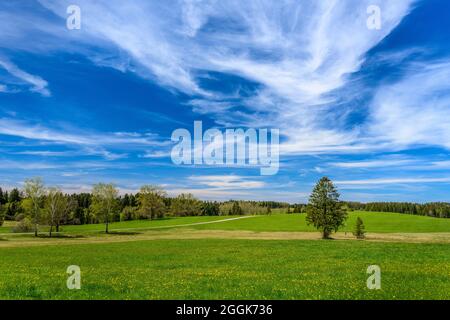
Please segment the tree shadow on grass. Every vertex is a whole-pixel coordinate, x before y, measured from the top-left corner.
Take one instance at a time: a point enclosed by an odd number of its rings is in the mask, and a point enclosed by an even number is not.
[[[40,234],[39,233],[38,238],[53,239],[51,238],[60,239],[70,239],[85,238],[85,236],[83,235],[77,235],[59,234],[53,234],[51,237],[47,234]]]
[[[109,233],[103,232],[101,232],[102,234],[107,235],[134,235],[143,234],[139,232],[135,232],[119,231],[110,231]]]
[[[337,241],[341,239],[338,239],[334,238],[330,236],[326,238],[321,237],[321,240],[326,241]]]

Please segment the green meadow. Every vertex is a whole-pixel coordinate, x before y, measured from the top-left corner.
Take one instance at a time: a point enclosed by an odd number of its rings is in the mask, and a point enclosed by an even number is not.
[[[356,211],[350,212],[346,225],[339,231],[349,232],[353,231],[358,216],[363,219],[367,232],[384,233],[394,233],[398,232],[413,233],[421,233],[450,232],[450,219],[441,219],[430,217],[393,213],[369,212]],[[270,215],[253,216],[255,218],[243,219],[238,219],[224,222],[193,225],[188,226],[191,228],[209,230],[244,230],[255,231],[316,232],[313,227],[307,225],[304,214],[274,214]],[[141,230],[157,228],[177,227],[181,225],[186,225],[238,218],[231,216],[201,216],[197,217],[175,217],[156,220],[139,220],[111,223],[109,227],[113,230]],[[104,230],[104,224],[90,224],[77,226],[62,226],[60,231],[70,233],[99,232]],[[0,227],[0,233],[11,233],[12,224],[7,222],[7,226]],[[41,227],[42,232],[48,231],[47,227]]]
[[[31,248],[1,248],[2,257],[0,267],[0,298],[6,299],[234,299],[449,299],[450,285],[450,249],[448,244],[420,244],[320,241],[209,240],[162,240],[129,242],[106,244],[88,244],[73,246],[47,246]],[[382,269],[382,290],[368,290],[366,286],[366,267],[377,263]],[[79,265],[82,271],[82,290],[67,290],[66,285],[66,267],[73,264]]]
[[[429,217],[417,216],[393,213],[361,212],[351,212],[345,226],[339,231],[353,232],[357,217],[362,217],[367,232],[384,233],[393,233],[400,232],[411,233],[450,232],[450,219],[440,219]],[[247,219],[230,221],[225,224],[215,224],[194,226],[198,229],[242,230],[261,231],[313,232],[316,231],[313,227],[307,225],[304,214],[277,214],[268,216],[259,216],[254,219]]]
[[[275,214],[267,216],[237,217],[194,217],[172,218],[150,221],[131,221],[111,224],[112,235],[104,235],[104,225],[63,226],[61,236],[50,239],[45,237],[35,238],[31,235],[16,235],[11,232],[12,223],[8,222],[1,230],[0,241],[0,299],[450,299],[450,220],[390,213],[352,212],[339,237],[334,240],[320,240],[320,235],[305,223],[304,214]],[[81,269],[81,290],[69,290],[66,286],[67,277],[66,270],[69,265],[78,265]],[[369,275],[365,272],[370,264],[381,267],[381,290],[369,290],[365,284]],[[358,216],[363,219],[368,235],[382,239],[355,240],[350,233]],[[394,235],[418,234],[414,241],[397,240]],[[292,239],[292,237],[308,237],[308,233],[317,239]]]

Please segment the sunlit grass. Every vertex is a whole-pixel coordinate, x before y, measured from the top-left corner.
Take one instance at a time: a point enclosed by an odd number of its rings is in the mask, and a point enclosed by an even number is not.
[[[357,217],[361,217],[364,223],[367,232],[376,233],[400,233],[404,232],[411,233],[450,232],[450,219],[438,218],[392,213],[366,212],[356,211],[349,213],[349,217],[345,225],[339,231],[353,232],[355,226]],[[299,232],[316,231],[313,227],[307,225],[305,214],[275,214],[268,216],[262,216],[255,219],[248,219],[232,221],[219,225],[213,224],[201,226],[195,226],[196,229],[244,230],[259,231],[288,231],[292,232],[299,231]]]
[[[450,247],[446,244],[377,243],[360,241],[305,241],[210,240],[162,240],[99,244],[21,248],[0,248],[0,299],[208,299],[450,299]],[[80,265],[82,273],[82,290],[72,292],[66,288],[67,265]],[[380,265],[382,274],[382,289],[378,291],[368,290],[366,286],[366,268],[373,264]]]
[[[443,232],[450,232],[450,219],[436,218],[403,214],[391,213],[363,212],[362,211],[350,212],[345,226],[340,229],[340,231],[353,232],[357,216],[362,217],[367,232],[376,233],[420,233]],[[316,230],[311,226],[307,225],[304,214],[273,214],[269,215],[257,216],[256,218],[235,220],[222,223],[188,226],[191,228],[200,229],[223,230],[277,231],[306,232]],[[228,216],[205,217],[201,216],[199,217],[174,217],[152,221],[148,220],[139,220],[113,223],[109,225],[111,230],[134,229],[149,229],[161,227],[167,227],[187,224],[209,222],[227,219],[236,217]],[[69,225],[61,227],[61,231],[69,233],[100,232],[105,228],[103,224],[93,224],[77,226]],[[7,233],[11,232],[11,223],[4,225],[6,226],[0,228],[0,233]],[[40,227],[43,233],[49,229],[45,227]]]

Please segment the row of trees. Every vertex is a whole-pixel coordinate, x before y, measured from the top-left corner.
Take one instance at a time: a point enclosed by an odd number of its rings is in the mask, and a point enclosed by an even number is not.
[[[446,203],[415,204],[409,203],[372,203],[364,204],[356,202],[341,202],[336,188],[328,178],[324,177],[316,185],[310,197],[308,205],[291,205],[279,202],[235,201],[220,202],[207,202],[198,200],[191,194],[183,194],[171,199],[161,187],[148,185],[142,186],[138,194],[126,194],[120,197],[116,187],[112,184],[95,184],[91,193],[86,193],[67,195],[57,188],[46,188],[40,178],[26,180],[22,191],[15,189],[5,193],[0,187],[0,226],[5,218],[19,221],[17,228],[21,231],[29,231],[33,229],[37,237],[39,224],[45,224],[50,227],[49,232],[51,237],[54,228],[58,233],[61,225],[66,224],[83,224],[105,222],[105,231],[109,232],[109,224],[114,221],[122,221],[140,219],[159,219],[167,215],[178,216],[266,214],[271,214],[273,208],[283,208],[288,213],[306,213],[306,221],[314,226],[322,232],[324,238],[329,238],[330,234],[337,231],[344,223],[347,218],[347,212],[354,209],[372,211],[396,212],[425,215],[446,218],[450,217],[450,204]],[[363,229],[363,222],[358,220],[358,228]]]
[[[54,187],[45,187],[41,178],[34,178],[25,181],[23,190],[13,189],[8,193],[0,188],[0,226],[4,219],[18,221],[16,232],[28,232],[34,230],[37,237],[40,223],[49,226],[49,234],[51,237],[53,231],[59,232],[61,225],[76,224],[105,223],[105,231],[109,233],[109,226],[110,222],[143,219],[160,219],[167,215],[174,216],[196,216],[201,215],[210,216],[256,214],[270,214],[273,208],[286,208],[289,204],[276,202],[236,201],[216,202],[202,201],[196,198],[191,194],[181,194],[174,198],[168,197],[167,193],[159,186],[146,185],[141,187],[138,193],[120,196],[116,187],[112,184],[101,183],[94,185],[91,193],[65,194],[59,189]]]
[[[22,192],[14,188],[9,194],[0,190],[1,217],[13,218],[19,221],[19,230],[24,231],[33,228],[37,237],[39,224],[45,224],[49,226],[49,234],[51,238],[54,228],[58,233],[60,225],[68,223],[92,223],[103,222],[105,226],[105,232],[109,233],[109,224],[114,221],[121,220],[146,219],[159,219],[168,214],[177,216],[216,215],[270,214],[274,208],[285,208],[287,212],[306,212],[306,221],[314,226],[322,232],[323,238],[327,239],[342,226],[347,218],[347,210],[339,200],[339,193],[329,178],[324,177],[316,185],[310,197],[308,205],[296,205],[292,207],[286,203],[248,201],[204,202],[197,199],[191,194],[182,194],[175,198],[169,198],[166,193],[161,187],[148,185],[142,186],[137,194],[126,194],[121,198],[116,187],[112,184],[101,183],[94,185],[91,193],[86,193],[69,195],[65,194],[59,189],[54,187],[46,188],[41,178],[27,179]],[[361,238],[364,234],[363,222],[359,218],[354,235]]]

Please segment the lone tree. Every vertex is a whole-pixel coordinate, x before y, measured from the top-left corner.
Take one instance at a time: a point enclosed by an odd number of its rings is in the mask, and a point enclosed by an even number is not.
[[[330,234],[337,231],[339,227],[343,225],[347,217],[347,212],[341,208],[341,205],[339,201],[339,194],[337,190],[330,179],[324,176],[315,186],[309,199],[309,203],[306,209],[307,214],[306,219],[307,223],[312,225],[322,232],[323,239],[329,239]]]
[[[45,190],[43,182],[41,178],[37,177],[38,178],[29,179],[25,181],[24,190],[26,197],[30,199],[31,207],[31,215],[33,220],[34,228],[34,233],[37,238],[38,234],[38,226],[40,218],[41,206],[42,200],[45,194]]]
[[[91,206],[92,210],[100,221],[102,219],[105,224],[105,233],[110,233],[108,228],[114,214],[118,209],[118,190],[116,189],[114,184],[108,184],[100,183],[93,186],[92,194],[93,196],[93,200]]]
[[[359,216],[356,221],[355,232],[354,230],[353,234],[357,239],[364,239],[365,237],[365,227],[361,218]]]
[[[57,225],[57,220],[61,220],[64,210],[64,196],[61,191],[57,188],[49,188],[47,194],[45,205],[45,210],[47,214],[47,220],[50,227],[49,232],[49,236],[52,237],[53,227]]]
[[[49,236],[52,238],[53,226],[58,234],[60,225],[66,220],[71,210],[75,208],[75,200],[64,194],[62,192],[59,188],[52,187],[47,189],[47,195],[45,203],[45,209],[47,220],[47,222],[50,227],[49,232]]]
[[[157,186],[146,185],[141,187],[140,191],[137,197],[138,200],[140,213],[144,216],[152,220],[156,218],[163,218],[167,210],[164,202],[164,198],[168,195],[161,187]]]

